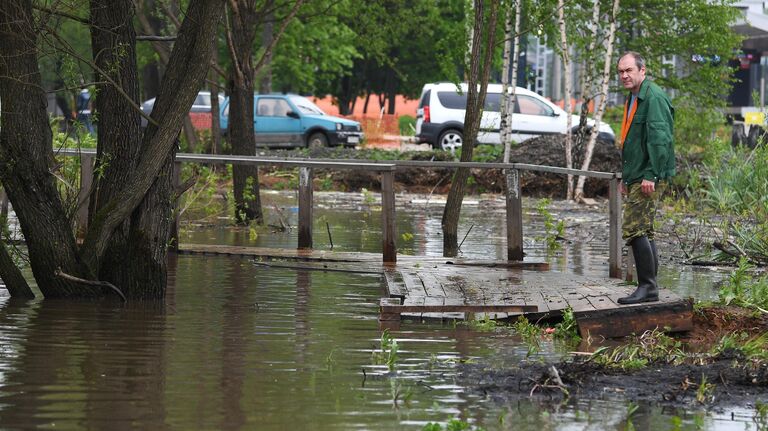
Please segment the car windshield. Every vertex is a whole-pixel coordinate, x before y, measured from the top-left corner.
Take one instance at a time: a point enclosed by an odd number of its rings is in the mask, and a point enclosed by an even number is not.
[[[319,107],[308,99],[304,97],[300,96],[290,96],[291,101],[301,113],[305,114],[316,115],[326,115]]]

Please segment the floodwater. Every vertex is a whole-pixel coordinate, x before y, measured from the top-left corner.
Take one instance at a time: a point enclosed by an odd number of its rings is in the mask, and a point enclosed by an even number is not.
[[[459,325],[407,321],[391,335],[399,346],[390,368],[379,353],[382,335],[377,320],[378,299],[383,295],[382,281],[375,275],[268,268],[235,256],[172,256],[168,296],[165,304],[100,304],[40,300],[20,305],[0,297],[0,429],[280,430],[420,430],[426,423],[458,419],[487,430],[755,429],[752,411],[735,406],[716,413],[697,409],[674,411],[618,399],[579,399],[560,405],[528,401],[501,406],[462,386],[456,366],[465,361],[512,362],[526,360],[527,348],[518,338],[507,333],[478,332]],[[526,203],[525,228],[527,260],[548,260],[557,272],[607,276],[607,233],[595,228],[603,214],[557,204],[550,210],[556,219],[565,218],[575,239],[562,250],[551,254],[537,237],[543,234],[542,218]],[[380,212],[365,194],[350,197],[316,194],[314,247],[342,251],[380,251]],[[503,202],[490,198],[466,198],[459,237],[470,231],[461,247],[464,257],[501,259],[505,255]],[[439,197],[399,196],[397,206],[400,253],[441,255]],[[180,242],[283,247],[296,247],[296,234],[211,226],[187,228]],[[681,294],[712,298],[723,275],[715,271],[673,267],[664,269],[661,282]],[[264,200],[277,207],[290,224],[296,225],[295,199],[291,195],[267,194]],[[568,349],[545,341],[541,352],[529,360],[560,358]]]

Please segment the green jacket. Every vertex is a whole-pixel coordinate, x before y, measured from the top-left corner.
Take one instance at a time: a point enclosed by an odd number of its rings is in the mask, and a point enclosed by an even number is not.
[[[645,179],[656,182],[671,177],[675,175],[675,161],[673,135],[674,119],[674,109],[668,97],[659,86],[646,78],[641,85],[637,99],[637,108],[623,145],[622,154],[622,178],[625,184],[631,184]]]

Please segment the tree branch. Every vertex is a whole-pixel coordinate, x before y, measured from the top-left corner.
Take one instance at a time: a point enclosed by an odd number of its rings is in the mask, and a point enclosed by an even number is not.
[[[76,277],[65,273],[59,268],[55,272],[55,276],[59,278],[81,284],[92,286],[96,286],[107,287],[116,293],[120,296],[123,302],[128,302],[125,296],[119,288],[108,282],[104,281],[98,281],[88,280]]]
[[[253,76],[255,77],[274,48],[277,43],[284,33],[289,23],[297,13],[304,0],[296,0],[296,1],[291,11],[283,21],[280,28],[264,51],[261,57],[254,67],[253,72]]]

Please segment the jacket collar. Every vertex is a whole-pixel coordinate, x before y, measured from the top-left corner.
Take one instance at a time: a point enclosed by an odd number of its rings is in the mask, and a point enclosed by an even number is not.
[[[646,98],[648,92],[650,87],[650,83],[648,78],[646,75],[646,77],[641,84],[640,88],[636,97],[640,100],[642,100]]]

